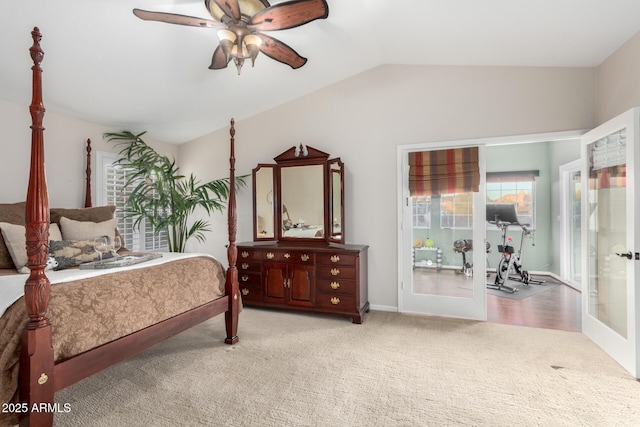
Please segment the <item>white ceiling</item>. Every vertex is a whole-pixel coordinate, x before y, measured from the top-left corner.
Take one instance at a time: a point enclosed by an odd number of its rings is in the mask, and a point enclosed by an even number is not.
[[[595,67],[640,30],[640,0],[328,0],[330,17],[297,28],[269,33],[293,48],[309,61],[301,69],[294,70],[263,55],[257,57],[255,69],[246,64],[240,77],[232,64],[224,70],[208,70],[217,41],[215,30],[139,20],[131,12],[135,8],[211,18],[201,0],[5,0],[4,12],[0,17],[0,98],[28,106],[31,100],[31,61],[28,50],[32,43],[30,32],[35,25],[42,31],[44,101],[47,111],[67,115],[120,130],[147,131],[150,137],[172,143],[182,143],[227,126],[230,117],[240,120],[382,64],[422,64]]]

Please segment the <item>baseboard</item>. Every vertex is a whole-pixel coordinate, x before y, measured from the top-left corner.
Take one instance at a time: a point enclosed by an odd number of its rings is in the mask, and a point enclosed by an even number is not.
[[[556,274],[551,272],[545,271],[536,271],[534,272],[530,272],[531,275],[539,275],[548,276],[561,283],[562,284],[572,288],[573,289],[579,292],[581,292],[582,291],[572,284],[566,281]]]
[[[370,310],[380,311],[391,312],[398,312],[398,307],[394,306],[378,305],[374,304],[370,304]]]

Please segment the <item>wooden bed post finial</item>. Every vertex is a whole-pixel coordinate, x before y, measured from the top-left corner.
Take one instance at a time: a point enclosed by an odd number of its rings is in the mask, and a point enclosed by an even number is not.
[[[230,122],[230,170],[229,187],[228,210],[228,221],[229,243],[227,249],[227,254],[229,266],[227,271],[226,286],[226,294],[230,296],[229,309],[225,314],[227,338],[225,339],[225,343],[230,344],[235,344],[238,340],[237,332],[239,304],[240,302],[238,278],[238,273],[236,265],[237,259],[237,249],[236,245],[237,223],[235,184],[235,130],[234,126],[235,122],[233,117]]]

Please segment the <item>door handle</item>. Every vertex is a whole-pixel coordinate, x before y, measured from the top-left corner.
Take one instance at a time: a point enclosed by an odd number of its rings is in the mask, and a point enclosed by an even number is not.
[[[633,255],[631,251],[626,252],[628,253],[616,253],[616,255],[618,255],[620,257],[626,258],[630,260],[633,259]]]

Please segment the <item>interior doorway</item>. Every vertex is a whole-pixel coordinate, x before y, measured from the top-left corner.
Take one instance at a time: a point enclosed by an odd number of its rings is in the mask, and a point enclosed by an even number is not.
[[[566,226],[562,216],[561,183],[560,165],[580,158],[580,132],[561,133],[460,141],[438,144],[425,144],[424,148],[432,149],[476,144],[485,148],[483,166],[486,189],[482,197],[484,202],[515,203],[521,205],[519,215],[536,230],[534,238],[527,238],[523,243],[523,261],[531,274],[540,277],[547,285],[559,281],[562,286],[553,286],[543,292],[522,299],[486,294],[486,319],[493,322],[576,331],[581,331],[580,292],[564,283],[561,265]],[[410,208],[410,222],[428,229],[429,236],[411,234],[411,242],[405,241],[407,237],[401,238],[399,256],[401,283],[406,287],[408,278],[407,269],[411,269],[411,284],[423,282],[422,286],[440,286],[432,292],[462,298],[465,291],[459,282],[464,276],[465,260],[460,252],[455,252],[449,238],[446,244],[450,253],[437,258],[437,252],[432,249],[442,244],[432,236],[438,236],[443,226],[441,200],[423,198],[402,199],[403,212]],[[481,262],[490,274],[494,272],[501,255],[498,249],[501,239],[500,230],[487,224],[484,210],[474,213],[475,217],[482,216],[482,227],[486,229],[486,239],[464,255],[467,260],[479,253]],[[433,277],[438,269],[442,271],[459,271],[449,286],[441,273],[436,281]],[[411,292],[399,293],[399,311],[416,311],[406,309],[406,298],[412,298]],[[522,237],[519,229],[509,229],[515,247],[519,247]],[[399,151],[420,148],[414,145],[399,147]],[[453,237],[459,232],[452,227],[448,230]],[[485,251],[485,243],[489,245],[489,252]]]

